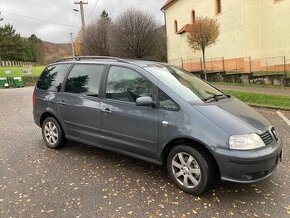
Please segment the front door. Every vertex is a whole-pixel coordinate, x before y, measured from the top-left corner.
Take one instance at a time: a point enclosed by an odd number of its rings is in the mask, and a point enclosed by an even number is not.
[[[157,130],[158,110],[152,107],[144,107],[136,106],[136,98],[143,96],[151,96],[154,100],[154,84],[137,72],[131,69],[117,66],[111,66],[107,77],[105,98],[102,99],[101,106],[102,111],[101,118],[101,122],[102,134],[107,143],[112,147],[118,150],[120,150],[151,158],[155,158],[157,147]]]
[[[80,139],[87,142],[96,142],[100,137],[100,123],[101,105],[101,101],[99,97],[99,92],[100,82],[106,65],[86,64],[76,64],[70,72],[66,81],[64,90],[59,94],[58,101],[58,108],[63,122],[66,128],[67,132],[66,134],[70,137]]]

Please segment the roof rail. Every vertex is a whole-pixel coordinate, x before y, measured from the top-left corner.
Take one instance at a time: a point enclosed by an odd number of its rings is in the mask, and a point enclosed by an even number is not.
[[[103,59],[112,60],[125,63],[130,63],[130,62],[123,59],[109,56],[78,56],[74,57],[69,57],[60,59],[54,62],[55,63],[63,61],[71,61],[69,60],[73,61],[88,60],[92,60],[96,59],[94,60]]]

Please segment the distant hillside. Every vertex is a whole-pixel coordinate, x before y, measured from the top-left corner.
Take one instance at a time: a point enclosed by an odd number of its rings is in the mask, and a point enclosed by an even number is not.
[[[39,46],[38,51],[40,55],[40,59],[42,63],[43,64],[47,64],[58,59],[70,56],[72,56],[72,54],[71,45],[68,43],[54,43],[43,41],[41,45]]]

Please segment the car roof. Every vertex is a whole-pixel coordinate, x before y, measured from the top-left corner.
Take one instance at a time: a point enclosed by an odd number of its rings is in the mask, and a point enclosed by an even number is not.
[[[162,66],[167,65],[169,64],[155,61],[136,59],[124,59],[115,57],[105,56],[76,56],[78,57],[73,57],[65,58],[58,60],[52,63],[52,64],[59,63],[90,63],[94,62],[99,63],[107,63],[105,64],[114,63],[124,63],[136,65],[142,68],[144,68],[150,66]]]

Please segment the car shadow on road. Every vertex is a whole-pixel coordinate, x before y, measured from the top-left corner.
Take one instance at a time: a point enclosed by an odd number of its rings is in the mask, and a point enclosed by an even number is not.
[[[149,189],[154,189],[159,191],[159,193],[169,193],[175,195],[182,195],[182,197],[187,199],[190,201],[197,196],[192,196],[181,191],[173,185],[165,167],[160,166],[126,156],[117,153],[75,142],[68,141],[65,146],[57,151],[61,157],[58,161],[67,161],[74,160],[74,167],[78,167],[81,169],[84,161],[91,166],[94,171],[109,171],[107,176],[105,172],[104,177],[112,175],[112,170],[116,177],[125,175],[132,180],[138,180],[147,185]],[[240,199],[242,201],[249,198],[250,195],[254,199],[256,197],[261,198],[257,194],[270,192],[269,187],[269,178],[261,182],[250,184],[242,184],[227,182],[216,181],[216,183],[207,191],[198,197],[202,199],[210,201],[227,201],[236,199]],[[222,196],[222,199],[217,199],[217,196]]]

